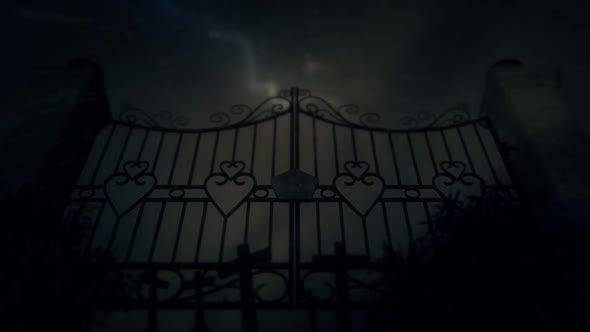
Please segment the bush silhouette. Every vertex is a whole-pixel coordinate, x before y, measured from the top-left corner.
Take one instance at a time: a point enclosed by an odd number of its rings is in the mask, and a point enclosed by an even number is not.
[[[94,323],[92,314],[94,306],[101,302],[124,294],[127,288],[123,277],[115,271],[110,271],[107,267],[110,258],[107,252],[96,251],[87,253],[82,248],[84,236],[88,231],[87,227],[73,219],[72,215],[65,216],[62,208],[55,205],[49,195],[30,187],[20,190],[17,194],[4,193],[0,201],[0,210],[3,229],[0,233],[0,252],[2,264],[0,271],[0,316],[2,320],[3,331],[89,331]]]
[[[542,233],[524,206],[495,200],[481,199],[461,209],[452,201],[440,206],[440,211],[431,219],[436,235],[416,240],[409,258],[405,260],[395,257],[389,258],[390,272],[384,274],[383,283],[389,286],[402,299],[398,314],[379,315],[383,320],[374,325],[388,326],[385,330],[408,331],[494,331],[507,330],[530,331],[568,331],[573,329],[568,316],[574,306],[569,296],[570,292],[560,277],[558,261],[554,258],[556,252],[544,241]],[[420,243],[434,243],[432,248]]]

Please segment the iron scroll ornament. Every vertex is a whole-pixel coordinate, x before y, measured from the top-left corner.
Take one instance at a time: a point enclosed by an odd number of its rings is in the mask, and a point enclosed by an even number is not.
[[[120,217],[126,214],[130,211],[149,195],[154,189],[157,181],[153,175],[148,173],[150,165],[148,161],[127,161],[123,167],[123,172],[119,172],[112,175],[105,182],[105,192],[107,200],[115,213]]]
[[[218,210],[223,216],[228,217],[236,211],[241,205],[252,193],[256,185],[256,180],[252,174],[243,172],[246,164],[242,161],[222,161],[219,165],[220,172],[210,174],[205,181],[205,190],[208,196]]]
[[[444,172],[434,176],[433,183],[435,190],[446,200],[453,203],[456,207],[461,208],[466,207],[482,196],[485,191],[485,184],[482,178],[473,173],[466,172],[466,166],[464,162],[456,161],[444,161],[440,163],[440,169]]]
[[[187,126],[190,122],[188,118],[183,116],[176,116],[169,112],[160,112],[151,114],[140,108],[124,103],[122,105],[122,110],[119,114],[119,118],[120,122],[133,126],[140,126],[145,128],[160,129],[179,129]]]
[[[292,101],[285,95],[282,94],[278,96],[268,98],[253,108],[244,104],[239,104],[231,106],[228,112],[219,112],[211,114],[209,121],[222,127],[243,125],[248,124],[254,124],[287,113],[290,109]]]
[[[345,173],[334,178],[333,183],[338,194],[352,209],[355,213],[362,217],[366,217],[376,204],[383,194],[385,189],[385,182],[382,177],[375,173],[369,173],[369,163],[365,161],[348,161],[344,163]]]
[[[370,112],[362,112],[359,106],[355,104],[347,104],[335,107],[325,99],[314,95],[307,89],[294,88],[290,90],[281,90],[277,96],[269,97],[254,107],[244,104],[232,105],[228,111],[212,113],[209,118],[210,123],[214,126],[201,128],[187,128],[190,121],[186,116],[175,116],[170,112],[149,113],[137,107],[124,103],[117,122],[127,125],[153,129],[159,129],[191,131],[212,130],[237,127],[255,124],[292,112],[295,107],[302,113],[331,123],[356,128],[388,130],[388,128],[375,126],[382,118],[378,113]],[[396,130],[419,130],[450,127],[471,121],[471,115],[467,104],[459,104],[440,113],[421,112],[416,115],[403,116],[400,121],[401,127]]]
[[[233,303],[237,304],[243,302],[239,295],[241,287],[239,275],[231,278],[220,278],[219,271],[213,270],[196,270],[193,278],[186,276],[185,272],[192,272],[173,268],[163,268],[145,271],[136,278],[132,279],[133,290],[125,300],[137,303],[159,303],[176,307],[185,307],[189,308],[199,304],[221,302],[228,304]],[[262,304],[275,304],[284,303],[288,300],[290,284],[285,274],[277,270],[267,269],[254,269],[249,272],[249,276],[255,280],[265,275],[267,279],[272,278],[273,283],[258,282],[254,285],[253,294],[255,303]],[[211,300],[211,296],[224,293],[220,301]],[[150,288],[156,289],[158,293],[157,297],[150,296]],[[194,289],[199,287],[200,299],[195,299]],[[238,298],[226,295],[235,294]],[[271,286],[279,286],[278,289]]]
[[[378,282],[377,278],[369,282],[363,281],[347,273],[345,275],[347,285],[345,289],[339,289],[333,279],[334,271],[320,269],[316,270],[309,270],[302,274],[300,283],[303,288],[302,298],[306,302],[318,304],[334,304],[337,300],[339,292],[343,292],[350,296],[356,291],[364,293],[368,293],[370,297],[380,303],[394,302],[396,295],[393,290]],[[361,270],[368,274],[372,272],[380,275],[384,271],[375,269],[376,270]],[[352,298],[350,302],[356,302]]]
[[[418,129],[441,128],[458,125],[467,122],[471,120],[471,115],[467,104],[460,104],[454,107],[449,108],[438,114],[427,112],[423,112],[410,116],[404,116],[401,120],[401,125],[406,129]]]
[[[368,113],[361,112],[360,107],[354,104],[348,104],[337,107],[332,106],[328,101],[320,97],[312,95],[309,93],[298,100],[299,106],[301,112],[310,116],[328,121],[334,123],[354,127],[371,128],[371,125],[380,121],[380,114],[367,112]]]
[[[355,128],[374,129],[386,129],[386,128],[375,126],[382,118],[378,113],[370,112],[362,112],[359,106],[355,104],[347,104],[336,107],[332,105],[325,99],[311,94],[307,89],[303,93],[298,101],[301,112],[315,118],[321,119],[332,123]],[[454,126],[471,121],[471,113],[468,108],[468,104],[460,104],[454,107],[449,108],[440,113],[422,112],[416,115],[410,115],[402,117],[400,121],[401,126],[400,130],[421,130]]]

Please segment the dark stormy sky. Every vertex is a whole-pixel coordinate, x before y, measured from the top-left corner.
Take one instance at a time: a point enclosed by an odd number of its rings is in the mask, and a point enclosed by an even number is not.
[[[563,96],[568,106],[582,119],[590,120],[586,114],[589,104],[585,96],[590,74],[588,41],[590,4],[586,1],[563,0],[423,1],[397,0],[367,1],[204,0],[54,1],[4,1],[9,25],[3,29],[3,83],[10,105],[19,105],[26,96],[26,86],[35,66],[61,64],[74,57],[89,57],[103,65],[113,113],[118,113],[121,102],[127,102],[150,111],[171,111],[199,118],[198,114],[224,110],[231,104],[244,102],[253,104],[278,89],[296,85],[308,88],[336,103],[358,103],[365,110],[388,114],[427,111],[435,112],[462,102],[468,102],[477,113],[487,68],[499,58],[519,58],[526,64],[548,64],[562,68],[564,80]]]

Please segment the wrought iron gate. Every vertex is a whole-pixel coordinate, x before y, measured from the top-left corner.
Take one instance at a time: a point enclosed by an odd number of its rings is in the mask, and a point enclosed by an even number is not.
[[[418,253],[428,259],[429,248],[435,248],[439,233],[431,217],[442,203],[451,201],[460,206],[491,191],[509,199],[517,199],[489,120],[485,118],[472,120],[462,107],[450,109],[437,116],[423,114],[402,119],[402,128],[388,129],[374,126],[379,119],[378,115],[362,113],[354,104],[336,108],[308,91],[293,88],[265,101],[255,108],[237,104],[227,113],[214,114],[210,119],[219,126],[205,129],[182,129],[188,120],[165,113],[152,115],[128,106],[114,122],[99,135],[72,197],[73,204],[81,210],[80,220],[91,227],[85,250],[108,249],[114,254],[117,266],[133,277],[136,290],[131,298],[108,304],[113,308],[145,310],[146,325],[155,331],[164,311],[183,309],[192,313],[188,321],[202,331],[208,318],[202,313],[217,310],[234,310],[240,314],[242,328],[247,331],[259,330],[264,309],[332,309],[338,324],[350,324],[350,310],[396,305],[396,295],[378,282],[393,257],[401,258]],[[312,329],[317,323],[311,310],[307,318]]]

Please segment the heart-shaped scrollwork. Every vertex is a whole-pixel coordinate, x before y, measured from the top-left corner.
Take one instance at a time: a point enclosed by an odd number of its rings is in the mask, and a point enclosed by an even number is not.
[[[383,180],[379,175],[372,173],[367,173],[369,166],[368,162],[360,161],[349,161],[344,164],[344,168],[349,172],[339,176],[334,179],[333,183],[340,197],[361,217],[366,217],[383,194],[385,185]]]
[[[245,168],[245,163],[241,161],[224,161],[220,163],[220,169],[222,173],[226,175],[229,179],[234,179],[234,177],[242,172]]]
[[[154,176],[150,174],[146,174],[150,164],[146,161],[129,161],[124,164],[123,169],[124,173],[115,173],[105,181],[105,191],[108,202],[118,216],[123,216],[134,208],[137,204],[148,196],[153,190],[156,184],[156,180]]]
[[[466,166],[463,162],[455,161],[444,161],[440,163],[440,167],[443,171],[446,174],[456,179],[460,178],[463,174],[465,172]]]
[[[222,173],[213,173],[205,180],[205,191],[221,214],[227,217],[237,210],[242,203],[250,196],[256,184],[256,179],[250,174],[242,172],[245,167],[245,163],[238,161],[232,161],[230,162],[222,162],[219,167]]]
[[[369,168],[369,163],[365,161],[349,161],[344,164],[344,168],[348,173],[349,174],[355,177],[355,179],[359,180],[360,179],[368,172]]]
[[[481,178],[474,174],[465,172],[466,168],[465,164],[463,162],[455,161],[446,161],[439,164],[444,173],[436,175],[433,179],[433,184],[437,192],[446,199],[453,202],[458,207],[465,207],[470,202],[482,196],[484,187],[484,183]]]
[[[146,161],[129,161],[124,164],[123,168],[126,174],[127,175],[131,178],[135,178],[144,173],[147,172],[147,171],[149,167],[149,163]]]

